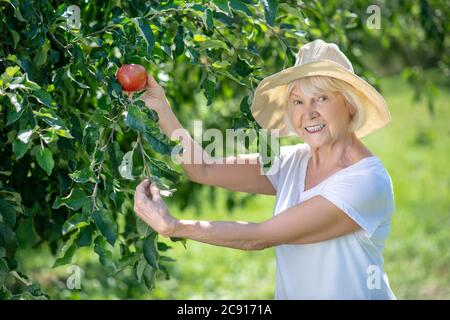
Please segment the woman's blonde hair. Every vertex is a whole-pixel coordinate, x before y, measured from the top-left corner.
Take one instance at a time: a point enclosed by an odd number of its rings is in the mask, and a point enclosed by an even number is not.
[[[366,119],[365,109],[362,104],[363,100],[360,93],[359,93],[349,84],[341,80],[326,76],[308,76],[291,81],[287,87],[287,97],[288,105],[287,103],[288,111],[291,106],[291,101],[290,96],[293,90],[296,86],[301,90],[302,94],[309,96],[314,95],[328,91],[337,92],[342,94],[347,104],[353,109],[353,113],[351,117],[350,126],[350,131],[356,131],[362,127]],[[285,112],[284,117],[285,117],[286,123],[290,130],[295,132],[287,112]]]

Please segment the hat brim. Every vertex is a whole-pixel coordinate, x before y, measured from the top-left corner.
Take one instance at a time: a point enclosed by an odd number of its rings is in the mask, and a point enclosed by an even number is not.
[[[366,81],[337,63],[326,60],[323,60],[301,65],[290,67],[263,79],[258,85],[255,91],[251,107],[251,111],[255,119],[261,127],[269,130],[278,129],[279,131],[278,136],[288,136],[299,135],[291,131],[285,121],[284,115],[287,107],[287,88],[289,83],[296,79],[311,76],[326,76],[336,78],[344,81],[349,84],[360,93],[362,100],[362,104],[366,111],[366,120],[362,127],[355,132],[357,137],[361,138],[368,134],[385,126],[391,119],[389,111],[385,100],[381,94]]]

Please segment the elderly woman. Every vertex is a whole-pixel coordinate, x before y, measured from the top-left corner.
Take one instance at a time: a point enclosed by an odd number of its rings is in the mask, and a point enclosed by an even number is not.
[[[198,183],[225,188],[236,191],[276,195],[273,217],[260,223],[178,220],[172,216],[161,198],[158,188],[145,179],[137,188],[135,195],[135,210],[138,216],[163,236],[181,237],[214,245],[247,250],[259,250],[276,246],[276,299],[395,299],[383,266],[382,251],[390,230],[390,222],[394,207],[392,181],[380,160],[358,139],[384,126],[389,122],[390,116],[384,99],[372,86],[354,74],[351,63],[336,45],[317,40],[300,47],[295,66],[263,79],[255,92],[251,110],[255,118],[263,128],[274,129],[282,136],[296,135],[305,142],[290,146],[283,146],[271,169],[266,172],[259,153],[227,157],[223,164],[199,164],[181,163],[189,178]],[[160,117],[159,124],[168,137],[173,131],[182,127],[171,110],[162,88],[150,75],[147,91],[143,98],[147,106],[157,111]],[[187,134],[181,140],[192,145],[193,151],[206,156],[201,147]]]

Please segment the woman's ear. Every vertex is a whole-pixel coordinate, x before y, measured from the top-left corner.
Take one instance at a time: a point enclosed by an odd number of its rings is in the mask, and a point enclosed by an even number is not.
[[[344,98],[345,106],[347,109],[350,115],[350,119],[354,119],[353,118],[356,112],[356,108],[351,104],[347,101],[348,100]]]

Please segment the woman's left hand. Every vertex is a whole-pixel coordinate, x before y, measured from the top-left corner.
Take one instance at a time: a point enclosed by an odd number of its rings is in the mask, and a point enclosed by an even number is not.
[[[164,236],[170,237],[175,228],[177,220],[173,217],[171,215],[167,207],[161,197],[159,188],[153,183],[146,179],[137,186],[134,197],[134,210],[139,218],[140,218],[155,231]]]

